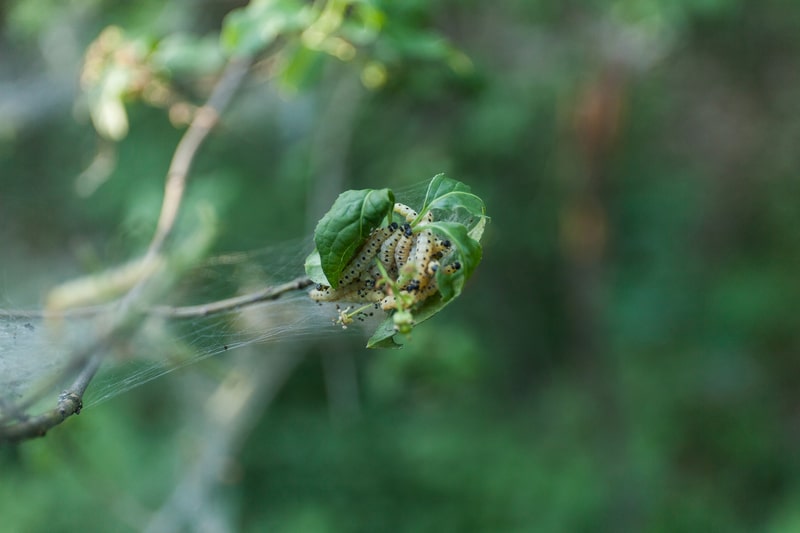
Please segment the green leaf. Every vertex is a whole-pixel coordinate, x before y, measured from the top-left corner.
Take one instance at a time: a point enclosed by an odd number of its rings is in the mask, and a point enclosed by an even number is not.
[[[320,220],[315,230],[314,239],[320,258],[321,269],[331,287],[337,288],[341,273],[367,238],[372,229],[380,225],[382,221],[391,210],[394,204],[394,195],[390,189],[365,189],[347,191],[339,195],[331,208]]]
[[[391,316],[384,320],[369,339],[366,346],[368,348],[398,348],[402,347],[402,343],[398,342],[394,337],[400,337],[394,329],[394,323]]]
[[[221,34],[221,45],[231,55],[239,54],[252,55],[259,53],[272,43],[279,36],[291,32],[300,31],[309,25],[314,19],[314,8],[298,0],[252,0],[247,6],[233,10],[225,17]]]
[[[349,16],[345,17],[342,23],[341,32],[343,37],[354,44],[361,46],[369,44],[375,41],[386,23],[387,15],[375,5],[368,1],[357,1],[349,4]]]
[[[408,336],[400,334],[395,330],[393,318],[390,314],[379,326],[367,342],[367,348],[401,348]],[[444,301],[440,295],[434,295],[423,302],[419,307],[415,308],[413,312],[415,327],[430,318],[436,314],[450,302]]]
[[[318,284],[328,284],[328,281],[322,269],[320,256],[318,251],[315,249],[306,259],[304,266],[306,274],[312,281]]]
[[[278,80],[282,89],[291,93],[314,86],[320,78],[325,57],[322,53],[296,44],[292,44],[285,47],[279,69]]]
[[[451,241],[457,252],[455,259],[461,263],[461,268],[452,274],[445,274],[441,268],[437,273],[436,279],[440,294],[445,303],[460,295],[463,285],[472,274],[482,258],[482,248],[479,242],[471,237],[467,228],[462,224],[454,222],[434,222],[425,226],[431,229],[442,237]]]
[[[425,199],[418,218],[423,217],[425,212],[435,209],[453,211],[457,209],[463,209],[473,216],[485,217],[485,205],[479,197],[471,193],[470,187],[460,182],[452,179],[443,174],[439,174],[433,177],[427,188]]]
[[[218,39],[211,37],[197,37],[185,34],[175,33],[158,42],[151,56],[151,62],[156,68],[166,71],[172,75],[186,74],[191,75],[206,74],[218,72],[225,62]]]
[[[489,217],[483,215],[477,222],[474,226],[469,229],[468,235],[474,240],[480,242],[486,225],[489,220]]]

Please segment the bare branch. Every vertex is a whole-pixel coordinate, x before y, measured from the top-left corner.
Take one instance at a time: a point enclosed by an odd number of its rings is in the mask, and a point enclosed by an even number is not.
[[[0,428],[0,442],[5,441],[14,442],[44,436],[48,430],[58,425],[70,416],[79,414],[82,408],[82,398],[85,391],[98,369],[102,360],[101,356],[96,353],[87,359],[80,372],[71,385],[59,395],[55,408],[35,417],[28,418],[20,422]]]
[[[23,401],[3,407],[8,414],[0,417],[0,441],[4,440],[6,435],[11,432],[17,423],[32,420],[23,413],[43,398],[58,384],[70,376],[76,376],[72,386],[68,388],[65,392],[77,394],[80,400],[84,392],[95,373],[104,353],[109,349],[115,339],[129,335],[137,328],[141,320],[141,314],[127,313],[114,319],[86,345],[75,349],[69,359],[69,364],[61,371],[60,375],[52,377]]]
[[[65,370],[65,374],[78,371],[77,376],[70,387],[63,391],[59,396],[56,406],[44,414],[26,419],[22,413],[33,403],[38,400],[39,396],[34,396],[24,403],[9,406],[10,416],[0,419],[0,441],[17,441],[42,436],[51,428],[59,424],[73,414],[79,414],[82,407],[83,394],[99,368],[105,352],[112,341],[125,327],[130,327],[133,321],[129,318],[128,322],[122,321],[87,347],[73,355],[72,362]],[[159,306],[149,309],[145,314],[177,319],[208,316],[234,310],[240,310],[258,303],[277,299],[284,294],[309,287],[314,283],[308,277],[299,277],[291,281],[273,286],[269,286],[254,292],[205,304],[179,307]],[[90,311],[97,312],[105,309],[92,307]]]
[[[307,277],[299,277],[292,281],[283,284],[272,286],[247,294],[209,303],[191,306],[177,307],[161,306],[152,308],[148,313],[166,317],[177,318],[202,317],[242,308],[261,302],[276,299],[285,293],[306,288],[314,283]]]
[[[206,104],[200,108],[176,148],[167,174],[164,197],[155,233],[148,248],[147,257],[152,258],[158,254],[172,229],[178,214],[190,168],[197,152],[203,142],[218,122],[222,112],[226,107],[248,73],[252,60],[248,57],[232,58],[214,88]]]
[[[189,306],[175,307],[163,305],[152,307],[144,311],[144,314],[160,316],[167,318],[186,318],[207,316],[237,309],[241,309],[259,302],[273,300],[289,292],[306,288],[314,284],[309,278],[302,276],[285,283],[264,288],[247,294],[202,304]],[[114,308],[112,304],[101,305],[57,310],[0,310],[0,318],[19,319],[18,320],[51,318],[89,317],[108,312]]]

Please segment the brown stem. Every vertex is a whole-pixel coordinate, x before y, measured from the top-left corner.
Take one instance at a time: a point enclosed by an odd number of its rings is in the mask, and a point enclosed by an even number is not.
[[[15,442],[44,436],[48,430],[58,425],[70,416],[79,414],[83,406],[82,401],[83,394],[99,368],[102,358],[99,354],[95,353],[87,359],[71,386],[63,391],[59,396],[55,407],[44,413],[4,427],[0,427],[0,442],[4,441]]]
[[[206,104],[200,108],[176,148],[167,173],[164,197],[155,233],[148,248],[147,257],[152,258],[158,254],[175,223],[182,199],[190,169],[199,148],[217,123],[222,112],[227,106],[248,72],[252,61],[249,57],[231,59],[213,90]]]
[[[269,287],[247,294],[205,304],[180,307],[159,306],[151,309],[149,313],[155,315],[171,318],[181,318],[202,317],[243,308],[261,302],[276,299],[285,293],[306,288],[314,283],[307,277],[299,277],[292,281],[278,285]]]
[[[106,351],[111,341],[122,329],[124,323],[120,322],[117,328],[104,335],[89,347],[73,357],[73,364],[68,366],[67,371],[79,371],[71,386],[61,393],[54,408],[36,417],[26,418],[22,414],[32,401],[19,405],[12,405],[8,410],[10,415],[0,420],[0,441],[18,441],[45,435],[48,430],[62,422],[71,415],[80,413],[83,395],[102,362],[102,353]],[[168,318],[184,318],[203,317],[243,308],[265,301],[275,300],[284,294],[309,287],[313,283],[308,277],[299,277],[291,281],[262,289],[248,294],[199,305],[178,307],[162,306],[153,307],[145,313]],[[7,423],[11,418],[18,422]]]

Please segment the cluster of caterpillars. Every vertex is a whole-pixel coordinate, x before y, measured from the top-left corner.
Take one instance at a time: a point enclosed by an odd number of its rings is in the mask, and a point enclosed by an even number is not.
[[[311,298],[318,302],[337,301],[373,303],[387,311],[398,308],[398,295],[393,294],[393,286],[404,293],[404,301],[410,301],[412,305],[425,300],[438,291],[435,276],[440,267],[440,261],[453,250],[449,240],[439,239],[429,228],[413,233],[411,224],[418,216],[417,212],[404,204],[396,203],[392,210],[406,219],[404,223],[393,222],[387,226],[373,229],[366,242],[343,271],[337,289],[324,285],[318,285],[310,293]],[[451,274],[461,268],[460,263],[454,262],[442,267],[444,273]],[[433,213],[429,211],[422,217],[421,222],[433,223]],[[378,264],[382,266],[390,279],[384,279]]]

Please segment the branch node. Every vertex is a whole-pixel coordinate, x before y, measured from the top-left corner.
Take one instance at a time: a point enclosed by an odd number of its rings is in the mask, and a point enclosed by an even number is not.
[[[66,418],[72,414],[78,415],[81,412],[83,405],[81,396],[74,392],[65,390],[58,396],[58,411],[62,418]]]

